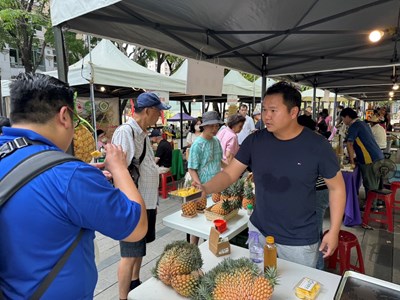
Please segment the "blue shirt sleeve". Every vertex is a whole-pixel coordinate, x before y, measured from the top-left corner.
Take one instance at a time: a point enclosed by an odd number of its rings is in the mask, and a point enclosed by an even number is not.
[[[141,210],[141,206],[137,203],[129,200],[125,194],[118,189],[114,188],[106,179],[104,175],[97,169],[89,165],[81,164],[75,170],[67,187],[67,206],[66,210],[68,215],[72,222],[84,228],[92,229],[112,238],[117,240],[121,240],[129,236],[136,227],[140,218]]]
[[[353,123],[348,129],[348,131],[346,139],[347,142],[354,142],[356,139],[358,135],[358,126],[353,126],[357,124]]]

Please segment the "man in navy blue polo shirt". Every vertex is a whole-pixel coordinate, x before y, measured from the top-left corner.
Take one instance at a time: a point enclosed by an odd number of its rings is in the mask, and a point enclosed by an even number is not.
[[[256,194],[256,205],[249,222],[249,230],[258,231],[264,237],[269,235],[274,236],[280,258],[312,267],[316,266],[319,250],[323,252],[325,257],[331,255],[337,247],[339,230],[342,222],[345,204],[345,187],[336,157],[329,143],[325,138],[298,124],[297,119],[301,105],[301,94],[296,89],[286,82],[280,82],[270,87],[264,96],[262,107],[262,116],[266,129],[259,130],[247,137],[242,144],[238,153],[228,166],[203,186],[204,193],[209,194],[222,190],[237,180],[248,166],[252,168]],[[319,236],[316,212],[316,196],[315,185],[319,174],[323,177],[328,187],[331,217],[330,231],[324,236],[321,244],[318,249]],[[265,237],[261,240],[265,245]]]
[[[379,147],[368,124],[358,119],[357,112],[347,106],[339,113],[345,125],[349,126],[346,138],[346,142],[350,163],[355,167],[355,156],[360,169],[367,196],[368,190],[377,189],[379,188],[379,176],[376,175],[373,167],[373,163],[384,158],[383,152]]]
[[[115,189],[108,181],[101,171],[85,163],[77,161],[63,163],[48,170],[36,177],[14,194],[0,210],[0,288],[6,299],[29,299],[47,275],[73,242],[81,229],[85,230],[82,238],[57,276],[45,292],[41,299],[92,299],[97,279],[97,272],[94,259],[94,246],[95,230],[114,239],[133,242],[142,239],[147,230],[147,218],[145,205],[132,180],[127,168],[125,157],[121,147],[109,144],[105,146],[107,153],[105,167],[113,176]],[[17,150],[0,160],[0,178],[22,160],[34,153],[48,149],[66,151],[71,143],[74,135],[73,90],[66,84],[54,78],[41,74],[21,74],[10,84],[11,100],[11,128],[5,127],[0,139],[0,147],[16,138],[25,137],[37,143]]]

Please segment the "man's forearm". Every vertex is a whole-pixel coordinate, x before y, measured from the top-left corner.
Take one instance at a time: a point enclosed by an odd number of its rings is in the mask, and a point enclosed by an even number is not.
[[[345,208],[346,198],[345,190],[337,189],[339,190],[330,191],[329,194],[330,216],[330,230],[339,233],[343,218]]]
[[[232,184],[235,180],[227,173],[225,171],[221,171],[216,175],[209,181],[203,185],[206,194],[216,193],[222,191]]]

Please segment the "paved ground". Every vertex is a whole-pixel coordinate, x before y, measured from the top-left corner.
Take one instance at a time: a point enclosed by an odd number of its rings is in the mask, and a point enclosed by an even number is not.
[[[344,230],[350,231],[356,234],[362,247],[366,274],[385,280],[400,284],[400,210],[395,213],[395,233],[388,233],[385,228],[373,223],[374,230],[366,230],[359,227],[343,227]],[[101,300],[118,299],[117,269],[119,258],[119,247],[118,242],[113,240],[98,233],[96,240],[99,248],[98,263],[98,271],[99,277],[95,292],[95,300]],[[180,204],[176,200],[168,199],[160,199],[160,204],[158,212],[156,240],[152,243],[148,245],[147,256],[143,259],[143,263],[141,273],[141,280],[144,281],[151,277],[151,270],[154,266],[157,259],[162,252],[166,244],[174,240],[179,240],[187,238],[184,233],[165,227],[162,223],[162,218],[180,209]],[[324,228],[330,226],[326,218]]]

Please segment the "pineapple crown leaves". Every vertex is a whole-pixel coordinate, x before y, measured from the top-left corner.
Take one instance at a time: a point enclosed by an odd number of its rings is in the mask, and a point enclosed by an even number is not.
[[[232,207],[234,209],[238,209],[242,208],[242,200],[238,199],[240,200],[231,201],[233,202]]]
[[[92,132],[96,132],[95,131],[91,124],[85,119],[80,116],[79,115],[76,108],[76,100],[78,95],[76,90],[73,95],[74,107],[73,111],[74,115],[74,119],[77,121],[78,121],[86,127],[90,129]]]
[[[244,188],[244,196],[248,199],[252,199],[254,198],[253,187],[250,181],[246,181]]]
[[[277,273],[277,268],[273,267],[268,267],[265,269],[264,276],[270,283],[272,287],[275,287],[277,285],[279,285],[279,277]]]
[[[186,260],[191,262],[192,270],[196,270],[201,268],[203,264],[203,260],[199,249],[197,245],[191,244],[182,240],[178,240],[180,241],[175,241],[165,246],[163,253],[160,256],[155,266],[151,271],[153,276],[158,279],[158,272],[157,272],[160,262],[165,255],[170,255],[171,253],[174,255],[174,259],[181,259]]]

